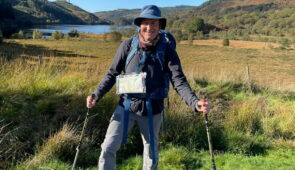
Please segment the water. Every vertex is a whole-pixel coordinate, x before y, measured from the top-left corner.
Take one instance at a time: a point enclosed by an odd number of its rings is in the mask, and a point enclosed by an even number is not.
[[[56,31],[60,31],[64,34],[65,34],[69,33],[72,29],[76,29],[79,32],[84,33],[99,34],[103,34],[111,31],[111,26],[109,25],[49,25],[47,26],[37,26],[34,28],[28,29],[28,31],[40,30],[41,32],[46,34],[50,34]]]

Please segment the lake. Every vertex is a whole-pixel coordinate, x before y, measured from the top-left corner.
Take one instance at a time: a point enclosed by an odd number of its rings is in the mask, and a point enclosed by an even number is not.
[[[39,30],[44,33],[50,34],[58,30],[65,34],[69,33],[72,29],[76,29],[79,32],[95,34],[101,34],[106,33],[112,31],[109,29],[113,26],[109,25],[66,25],[62,24],[64,25],[53,25],[41,26],[37,26],[33,28],[27,30],[30,31]]]

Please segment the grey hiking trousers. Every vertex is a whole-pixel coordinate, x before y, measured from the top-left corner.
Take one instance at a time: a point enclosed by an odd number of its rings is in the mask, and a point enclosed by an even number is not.
[[[116,153],[119,149],[121,145],[123,133],[124,107],[118,105],[110,121],[106,134],[104,141],[101,146],[102,150],[100,156],[98,166],[100,170],[116,170]],[[131,130],[135,123],[137,123],[139,127],[140,132],[143,142],[144,149],[143,156],[143,170],[157,170],[158,158],[158,145],[159,133],[162,120],[161,114],[157,114],[153,116],[154,134],[155,147],[156,157],[156,162],[154,165],[152,162],[152,154],[150,148],[149,130],[148,125],[148,116],[139,116],[133,113],[130,113],[129,116],[128,132]]]

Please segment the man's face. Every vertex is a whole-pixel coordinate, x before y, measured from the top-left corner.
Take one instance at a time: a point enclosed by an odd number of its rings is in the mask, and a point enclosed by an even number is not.
[[[142,37],[143,37],[145,41],[151,41],[155,39],[159,33],[160,28],[160,24],[159,20],[153,19],[143,19],[140,26],[140,33]]]

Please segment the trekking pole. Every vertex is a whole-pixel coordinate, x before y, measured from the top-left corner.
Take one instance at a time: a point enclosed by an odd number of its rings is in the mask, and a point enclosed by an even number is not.
[[[83,138],[85,129],[88,122],[88,119],[90,107],[89,109],[88,107],[87,111],[83,126],[82,131],[80,135],[79,143],[78,144],[76,148],[76,152],[74,160],[72,167],[72,169],[70,170],[74,170],[75,168],[79,153],[80,149],[80,147],[82,143]]]
[[[210,132],[209,127],[208,115],[207,114],[203,114],[205,119],[206,130],[207,134],[208,141],[210,154],[211,156],[212,166],[212,170],[216,170],[216,167],[214,157],[212,143],[211,136]],[[204,101],[205,102],[206,100],[204,96],[202,97],[201,97],[200,101]]]

